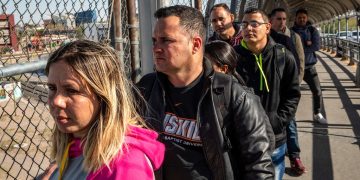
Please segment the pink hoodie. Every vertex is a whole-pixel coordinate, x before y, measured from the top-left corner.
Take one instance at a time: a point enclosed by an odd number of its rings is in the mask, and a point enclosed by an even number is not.
[[[124,153],[115,157],[110,163],[110,169],[105,166],[94,172],[90,172],[87,177],[88,180],[102,180],[109,179],[116,180],[114,179],[129,180],[150,180],[155,179],[154,176],[153,171],[159,168],[163,161],[165,148],[163,144],[157,141],[158,134],[154,131],[138,127],[130,126],[129,131],[125,138],[125,142],[128,148],[124,148]],[[70,148],[69,156],[72,157],[79,155],[78,148]],[[80,146],[80,142],[75,142],[74,146],[75,145]]]

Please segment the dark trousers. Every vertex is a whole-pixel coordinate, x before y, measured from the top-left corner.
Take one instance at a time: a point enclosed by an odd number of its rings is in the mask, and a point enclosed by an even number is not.
[[[322,104],[323,100],[322,99],[322,94],[319,79],[315,66],[316,65],[311,65],[313,66],[306,66],[304,72],[304,76],[303,80],[307,83],[312,93],[313,99],[313,113],[316,114],[321,112]]]

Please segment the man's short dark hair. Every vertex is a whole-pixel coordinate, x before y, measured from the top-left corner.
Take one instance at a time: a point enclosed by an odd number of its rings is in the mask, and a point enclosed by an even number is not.
[[[300,10],[299,8],[296,12],[296,16],[299,14],[304,14],[308,15],[308,11],[306,9],[302,8]]]
[[[218,3],[220,4],[216,4],[211,8],[210,12],[211,12],[216,8],[220,8],[220,7],[224,9],[226,11],[231,14],[231,13],[230,9],[226,3]]]
[[[286,10],[283,8],[276,8],[272,10],[269,16],[272,17],[274,17],[275,16],[277,12],[282,12],[286,13]]]
[[[171,6],[158,9],[154,14],[154,17],[158,19],[163,18],[169,17],[170,16],[174,16],[179,17],[180,21],[180,26],[182,26],[183,27],[185,31],[189,32],[190,35],[193,36],[197,34],[202,37],[203,40],[205,40],[206,32],[204,17],[200,11],[194,8],[188,6],[180,5],[174,5],[176,6]]]
[[[249,9],[245,10],[244,14],[248,14],[259,13],[261,14],[263,19],[265,23],[268,23],[269,21],[269,19],[267,15],[263,10],[256,8],[247,8]]]

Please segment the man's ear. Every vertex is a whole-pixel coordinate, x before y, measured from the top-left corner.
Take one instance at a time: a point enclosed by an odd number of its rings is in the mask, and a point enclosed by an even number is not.
[[[267,23],[266,25],[265,23],[266,30],[266,34],[269,34],[270,32],[271,27],[271,23]]]
[[[228,73],[228,65],[224,65],[220,67],[220,71],[226,74]]]
[[[198,36],[194,36],[192,42],[193,40],[193,47],[192,51],[194,55],[195,54],[200,51],[202,47],[203,41],[201,37],[197,35]]]
[[[234,14],[231,13],[230,15],[231,21],[232,22],[234,22]]]

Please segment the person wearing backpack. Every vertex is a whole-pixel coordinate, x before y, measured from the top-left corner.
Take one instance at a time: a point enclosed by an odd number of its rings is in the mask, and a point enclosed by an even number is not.
[[[241,24],[243,40],[241,41],[241,45],[234,47],[235,51],[239,54],[239,58],[237,67],[237,71],[244,79],[248,87],[252,87],[256,95],[260,97],[263,106],[268,116],[275,135],[276,148],[272,154],[272,160],[275,167],[275,179],[282,179],[285,169],[286,133],[286,128],[291,118],[295,116],[296,109],[299,102],[300,96],[298,73],[294,57],[290,51],[286,49],[283,45],[275,43],[273,39],[269,36],[271,25],[265,12],[259,9],[252,8],[245,11]]]
[[[287,17],[285,9],[281,8],[274,8],[270,14],[271,30],[271,36],[275,41],[275,42],[279,43],[283,45],[292,52],[295,58],[299,72],[299,85],[301,82],[303,77],[304,71],[304,52],[300,36],[292,30],[289,29],[286,25]],[[290,120],[289,124],[286,128],[287,136],[287,149],[288,155],[290,162],[291,170],[295,173],[299,175],[305,173],[305,167],[302,162],[300,158],[300,148],[298,140],[296,120],[294,115]]]
[[[145,75],[137,85],[148,105],[143,114],[148,126],[159,132],[160,138],[166,149],[164,162],[160,170],[155,173],[157,179],[169,179],[173,180],[194,179],[232,180],[239,179],[274,179],[274,169],[271,161],[269,139],[265,124],[267,117],[258,97],[245,91],[231,76],[214,71],[210,62],[204,58],[205,28],[204,18],[199,10],[187,6],[177,5],[158,9],[155,13],[156,22],[153,34],[153,50],[156,72]]]
[[[328,124],[326,119],[321,112],[323,108],[323,98],[318,75],[315,66],[317,62],[317,58],[315,52],[320,49],[320,36],[318,30],[309,23],[308,18],[308,13],[306,9],[298,9],[296,13],[295,23],[292,29],[299,34],[302,40],[304,51],[305,56],[305,60],[304,81],[308,84],[313,96],[313,120],[321,124]]]

